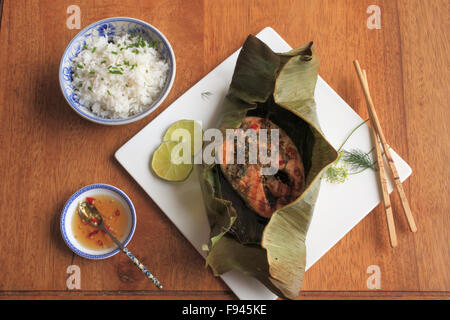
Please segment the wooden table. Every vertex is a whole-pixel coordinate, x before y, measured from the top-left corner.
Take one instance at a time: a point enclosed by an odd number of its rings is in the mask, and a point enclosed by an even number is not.
[[[270,25],[294,47],[314,39],[321,64],[320,74],[363,118],[367,118],[366,106],[352,63],[356,57],[368,72],[372,95],[389,144],[413,167],[413,174],[404,185],[418,226],[417,234],[410,233],[397,194],[392,199],[399,241],[398,248],[390,249],[384,214],[380,206],[373,211],[306,273],[301,298],[449,298],[450,281],[449,220],[449,79],[448,1],[399,0],[323,1],[162,0],[80,1],[44,0],[40,1],[4,0],[2,4],[0,38],[0,180],[0,295],[2,299],[56,298],[211,299],[236,299],[225,284],[204,267],[204,260],[113,157],[114,152],[176,99],[240,46],[249,33],[256,33]],[[68,43],[79,30],[66,28],[67,7],[72,4],[81,7],[81,28],[101,19],[116,16],[129,16],[147,21],[159,28],[171,41],[177,58],[177,76],[172,90],[163,105],[148,118],[127,126],[107,127],[88,122],[70,110],[59,90],[58,71],[61,56]],[[105,261],[85,260],[72,253],[62,241],[59,229],[60,212],[68,197],[82,186],[98,182],[108,183],[120,187],[131,196],[137,210],[139,222],[131,246],[133,252],[143,260],[165,285],[165,290],[157,291],[121,253]],[[81,271],[81,290],[69,290],[66,285],[68,265],[78,265]],[[369,29],[366,22],[372,14],[365,12],[372,3],[381,9],[381,29]],[[369,289],[367,268],[372,265],[380,266],[381,289]]]

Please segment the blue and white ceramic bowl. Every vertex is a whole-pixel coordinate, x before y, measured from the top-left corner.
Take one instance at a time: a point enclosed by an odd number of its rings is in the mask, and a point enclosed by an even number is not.
[[[106,184],[94,184],[83,187],[71,196],[65,205],[62,212],[60,222],[60,228],[63,239],[70,249],[77,254],[82,257],[95,260],[108,258],[118,253],[121,250],[116,246],[108,249],[100,250],[94,250],[86,248],[80,244],[74,236],[72,229],[72,217],[77,214],[77,206],[81,201],[85,201],[86,197],[91,197],[95,198],[98,195],[106,195],[112,197],[121,203],[126,210],[126,212],[128,219],[128,224],[123,237],[119,239],[125,247],[129,243],[135,231],[136,225],[136,214],[134,206],[128,196],[121,190],[113,186]]]
[[[83,117],[94,122],[107,125],[122,125],[137,121],[148,115],[156,109],[163,101],[167,96],[174,82],[176,71],[175,55],[169,42],[163,34],[153,26],[143,21],[137,19],[125,17],[115,17],[102,20],[94,23],[85,28],[74,37],[67,47],[62,57],[59,72],[59,81],[62,92],[66,100],[73,110]],[[169,66],[168,76],[164,87],[161,92],[159,97],[145,110],[141,113],[137,114],[125,119],[105,119],[93,113],[79,102],[75,94],[72,84],[72,79],[73,71],[71,66],[73,58],[77,56],[88,38],[94,36],[110,36],[126,34],[127,33],[141,35],[147,40],[152,41],[157,41],[158,45],[157,49]]]

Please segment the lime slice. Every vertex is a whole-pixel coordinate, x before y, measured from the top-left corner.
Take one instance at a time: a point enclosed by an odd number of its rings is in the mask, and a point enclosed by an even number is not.
[[[198,138],[200,143],[201,143],[202,137],[202,129],[200,123],[194,120],[180,120],[171,125],[167,130],[163,137],[163,141],[167,141],[188,142],[189,140],[191,147],[191,155],[194,155],[195,142],[196,142]],[[201,144],[198,146],[201,148]]]
[[[188,150],[188,147],[182,143],[174,141],[165,141],[154,151],[151,162],[151,168],[157,176],[167,181],[180,182],[186,180],[193,170],[193,166],[190,155],[185,162],[189,163],[183,163],[183,153],[184,150]]]

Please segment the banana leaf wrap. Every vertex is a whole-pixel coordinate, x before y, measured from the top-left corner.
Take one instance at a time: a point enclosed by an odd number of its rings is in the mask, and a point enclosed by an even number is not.
[[[266,117],[285,131],[296,145],[302,157],[305,170],[305,190],[295,201],[274,212],[270,219],[263,218],[251,210],[225,179],[218,164],[204,164],[200,166],[199,174],[203,197],[211,229],[210,240],[206,264],[211,267],[215,275],[220,275],[234,269],[256,278],[275,294],[282,298],[295,299],[299,296],[305,269],[306,259],[305,239],[312,216],[319,189],[321,175],[330,164],[336,160],[337,153],[325,138],[320,128],[317,118],[314,97],[314,93],[318,72],[318,62],[312,42],[285,53],[275,53],[266,45],[251,34],[245,42],[238,58],[229,91],[223,102],[217,127],[224,133],[226,129],[238,128],[246,116],[255,116]]]

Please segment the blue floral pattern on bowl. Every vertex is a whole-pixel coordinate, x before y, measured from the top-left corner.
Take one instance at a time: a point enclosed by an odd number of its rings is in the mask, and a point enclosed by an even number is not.
[[[170,44],[161,32],[151,25],[143,21],[131,18],[123,17],[115,17],[106,19],[93,23],[78,33],[68,45],[62,57],[60,65],[59,74],[60,87],[65,98],[71,107],[79,114],[85,118],[94,122],[111,125],[117,125],[130,123],[141,119],[149,114],[159,106],[168,94],[173,84],[176,71],[176,64],[174,54]],[[105,119],[93,113],[85,106],[80,103],[72,83],[72,74],[73,76],[72,63],[73,59],[79,54],[85,44],[87,39],[92,36],[101,36],[112,37],[116,35],[122,35],[127,33],[130,34],[139,35],[148,41],[157,43],[156,48],[163,58],[169,67],[168,75],[165,85],[158,98],[145,110],[141,113],[137,114],[125,119]]]

